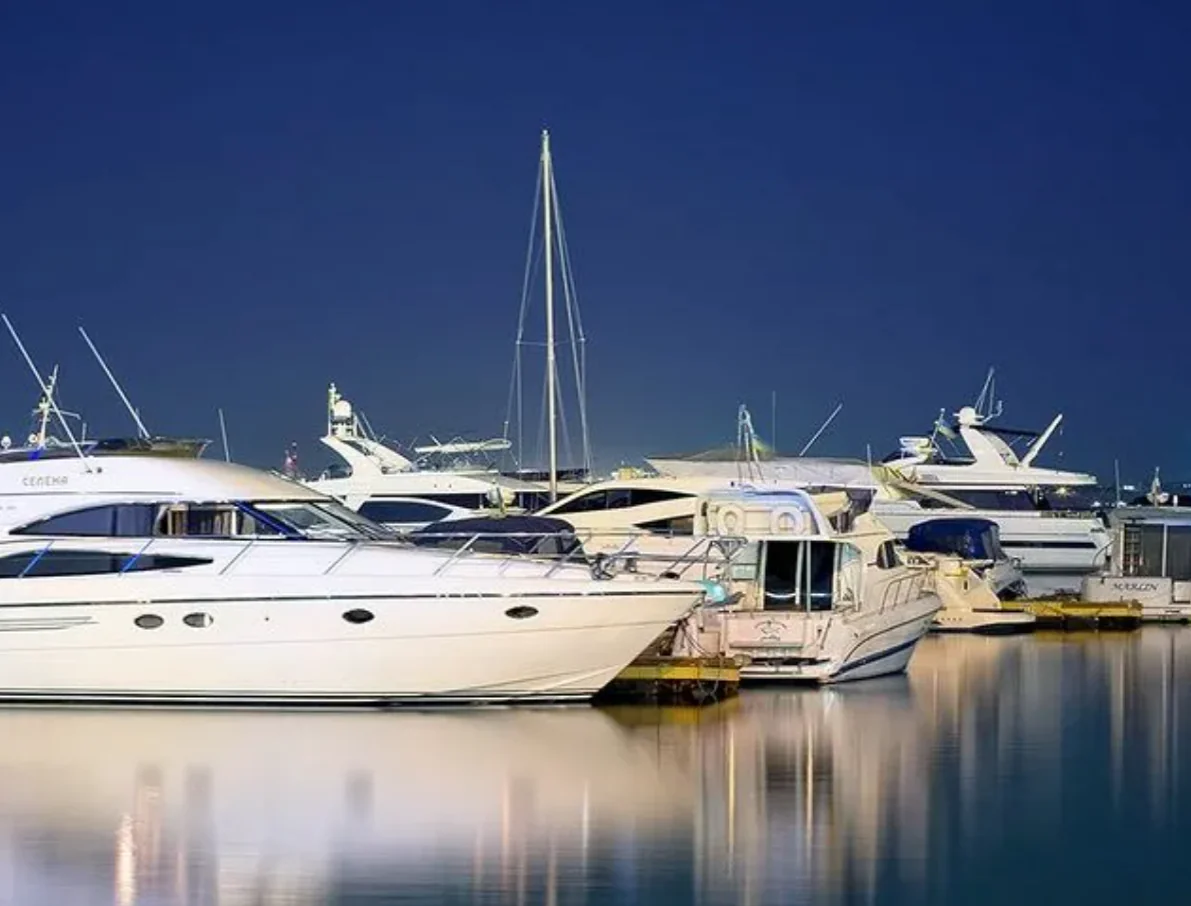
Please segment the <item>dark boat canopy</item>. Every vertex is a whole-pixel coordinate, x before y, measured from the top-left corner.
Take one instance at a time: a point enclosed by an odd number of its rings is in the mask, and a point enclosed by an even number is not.
[[[54,439],[43,446],[0,448],[0,462],[32,461],[46,459],[65,459],[79,456],[80,451],[84,456],[131,456],[136,455],[199,458],[211,441],[203,439],[164,437],[117,437],[79,440],[77,451],[73,444]]]
[[[999,537],[999,526],[994,522],[984,518],[958,517],[927,520],[910,527],[905,544],[907,550],[923,553],[953,554],[969,560],[997,560],[1003,558]]]
[[[581,544],[575,535],[573,526],[565,520],[551,517],[523,515],[482,516],[435,522],[409,533],[408,540],[417,545],[448,548],[460,548],[467,545],[468,549],[480,552],[544,556],[564,556],[581,551]],[[583,562],[583,557],[575,557],[576,562]]]

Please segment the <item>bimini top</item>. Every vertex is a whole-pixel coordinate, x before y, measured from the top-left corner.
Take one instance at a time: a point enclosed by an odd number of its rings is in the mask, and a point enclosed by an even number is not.
[[[162,437],[140,438],[142,437],[91,439],[80,441],[78,450],[71,444],[51,437],[45,445],[35,446],[11,447],[0,446],[0,463],[21,462],[49,459],[78,458],[79,451],[88,456],[147,455],[192,458],[198,458],[211,442],[205,439]]]
[[[909,529],[905,545],[906,549],[918,553],[952,554],[968,560],[997,560],[1003,557],[999,541],[999,529],[996,523],[988,519],[963,517],[931,519],[915,524]]]
[[[750,486],[717,490],[705,494],[699,509],[699,522],[696,533],[753,539],[782,538],[831,539],[834,533],[829,523],[808,492],[798,489],[774,489]]]

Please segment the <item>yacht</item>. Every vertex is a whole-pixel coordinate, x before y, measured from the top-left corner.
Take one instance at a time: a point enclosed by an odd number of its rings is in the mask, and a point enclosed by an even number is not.
[[[305,483],[314,490],[341,500],[345,505],[373,521],[400,530],[410,530],[441,520],[468,517],[489,508],[531,511],[548,501],[544,486],[504,476],[494,469],[474,464],[469,457],[504,450],[509,443],[500,439],[427,445],[413,450],[420,460],[409,459],[374,436],[350,402],[331,384],[328,391],[326,433],[319,441],[336,455],[340,461]]]
[[[714,651],[743,658],[742,679],[834,683],[900,673],[905,670],[919,641],[929,631],[942,603],[936,588],[936,568],[934,563],[909,561],[901,556],[890,532],[864,511],[864,504],[844,493],[814,497],[804,490],[747,487],[721,490],[702,496],[696,520],[695,534],[744,542],[723,576],[716,577],[726,597],[722,606],[700,608],[681,623],[675,635],[678,654]],[[849,512],[847,532],[837,532],[821,504],[834,505],[837,524],[842,510]]]
[[[704,585],[648,575],[608,575],[580,557],[558,560],[421,548],[394,541],[394,534],[309,486],[237,464],[159,452],[169,444],[153,439],[79,443],[0,451],[0,700],[19,702],[224,705],[387,706],[405,703],[485,703],[587,700],[702,598]]]
[[[1062,420],[1060,413],[1043,432],[1007,429],[991,423],[1000,411],[977,405],[960,408],[951,424],[938,423],[930,436],[902,437],[899,449],[885,458],[879,470],[887,481],[874,503],[874,512],[903,540],[913,525],[931,517],[950,516],[988,518],[999,525],[1000,543],[1009,556],[1019,558],[1030,596],[1078,592],[1083,576],[1100,571],[1107,561],[1111,537],[1105,522],[1085,497],[1098,486],[1092,474],[1045,468],[1035,462]],[[1025,445],[1020,454],[1014,446]]]

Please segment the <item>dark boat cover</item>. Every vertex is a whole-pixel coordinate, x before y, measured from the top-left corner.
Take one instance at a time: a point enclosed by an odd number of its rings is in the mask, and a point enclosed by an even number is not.
[[[909,530],[905,544],[908,550],[921,553],[953,554],[969,560],[997,560],[1003,558],[999,538],[999,527],[994,521],[980,518],[959,517],[927,520],[913,525]]]
[[[467,546],[469,550],[490,553],[499,553],[554,557],[581,553],[581,544],[575,535],[573,526],[563,519],[528,515],[510,515],[506,516],[482,516],[435,522],[409,533],[408,539],[416,545],[459,549],[478,535],[482,536]],[[584,562],[583,556],[571,556],[575,562]]]

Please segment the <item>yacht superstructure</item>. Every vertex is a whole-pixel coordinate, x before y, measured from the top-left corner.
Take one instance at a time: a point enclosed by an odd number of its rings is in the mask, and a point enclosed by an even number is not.
[[[1082,577],[1105,566],[1111,539],[1104,520],[1083,501],[1081,492],[1097,487],[1094,475],[1037,466],[1035,461],[1063,418],[1059,414],[1044,432],[1012,430],[990,424],[998,412],[967,405],[956,412],[954,424],[939,423],[931,436],[902,438],[900,448],[881,462],[887,488],[874,503],[874,512],[902,539],[914,524],[930,518],[949,515],[992,519],[998,524],[1001,544],[1008,555],[1020,559],[1030,595],[1079,590]],[[1027,441],[1026,451],[1019,455],[1012,444]],[[948,442],[961,450],[958,456],[945,450]]]
[[[328,389],[327,430],[319,441],[342,461],[322,472],[318,478],[305,482],[312,489],[337,498],[370,520],[399,529],[411,529],[440,520],[468,516],[488,508],[532,511],[547,500],[543,486],[504,476],[493,468],[467,464],[465,457],[506,449],[507,443],[498,439],[471,443],[463,442],[419,448],[414,453],[448,455],[454,460],[443,468],[428,468],[425,460],[416,463],[374,436],[352,405],[332,383]]]

